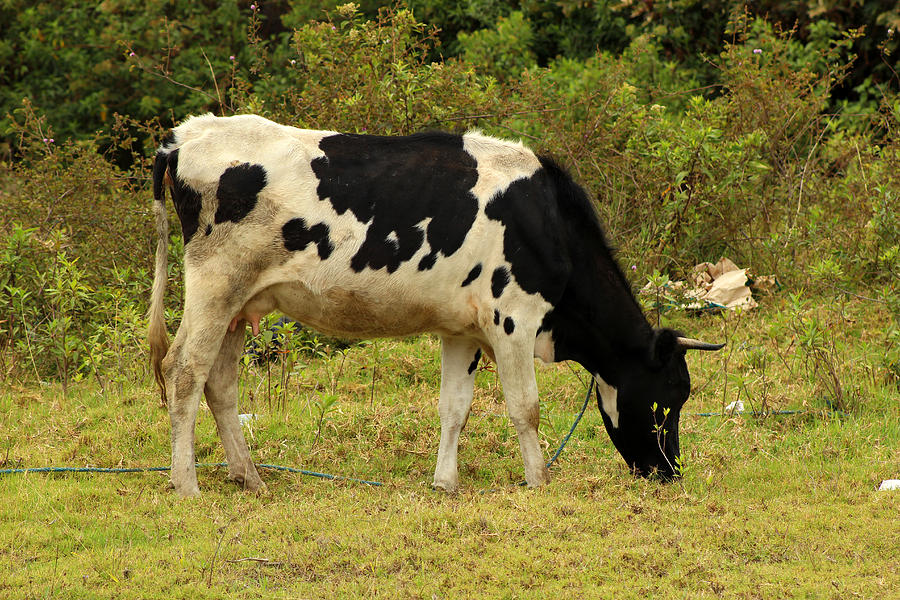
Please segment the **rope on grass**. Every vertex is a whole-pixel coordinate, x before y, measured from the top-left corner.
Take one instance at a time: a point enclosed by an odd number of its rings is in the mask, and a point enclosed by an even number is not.
[[[9,469],[0,469],[0,475],[6,474],[29,473],[111,473],[162,472],[169,471],[171,467],[129,467],[117,468],[95,467],[44,467]],[[383,484],[379,482],[334,475],[272,464],[256,464],[257,468],[277,470],[325,479],[346,481],[374,486],[382,486]],[[227,463],[197,463],[196,468],[227,467]]]
[[[727,410],[723,412],[686,413],[684,415],[705,417],[722,416],[731,416],[748,415],[755,416],[776,415],[799,414],[810,411],[792,410],[766,411],[745,411]]]
[[[118,468],[96,467],[40,467],[30,468],[0,469],[0,475],[11,474],[38,473],[111,473],[115,474],[149,472],[162,472],[169,471],[171,467],[124,467]],[[379,487],[383,485],[379,482],[318,472],[271,464],[256,464],[257,468],[281,471],[330,480],[345,481]],[[552,466],[564,449],[586,410],[594,383],[592,379],[587,392],[584,403],[569,431],[552,457],[547,464],[548,468]],[[196,468],[227,467],[227,463],[197,463]]]
[[[168,471],[171,467],[140,467],[118,468],[92,467],[35,467],[31,468],[0,469],[0,474],[46,473],[62,473],[66,472],[85,473],[128,473],[158,471]]]
[[[570,438],[585,412],[589,402],[592,389],[595,384],[593,377],[591,377],[588,387],[583,406],[574,421],[569,431],[563,439],[560,445],[552,457],[548,462],[546,466],[549,468],[553,465],[567,444]]]
[[[682,413],[683,415],[688,416],[713,417],[718,416],[728,417],[737,416],[759,416],[782,415],[809,414],[815,414],[823,411],[811,410],[784,410],[762,411],[743,411],[727,410],[723,412],[687,413]],[[832,409],[828,412],[840,416],[850,416],[846,412]]]
[[[115,474],[147,472],[162,472],[169,471],[171,467],[124,467],[118,468],[96,467],[40,467],[30,468],[0,469],[0,475],[11,474],[38,473],[111,473]],[[256,464],[257,468],[281,471],[335,481],[345,481],[379,487],[384,485],[379,482],[336,475],[271,464]],[[586,411],[595,382],[592,377],[583,404],[572,425],[546,466],[550,468],[556,461],[566,446],[580,421]],[[815,411],[803,410],[762,411],[735,412],[734,415],[784,415],[810,413]],[[710,412],[706,413],[684,413],[690,416],[710,417],[727,415],[720,412]],[[197,463],[196,468],[227,467],[227,463]],[[840,411],[832,411],[841,415],[847,414]]]
[[[269,464],[259,464],[255,467],[260,468],[282,471],[330,480],[339,480],[379,487],[384,485],[380,482],[353,478],[349,477],[332,475],[330,474],[304,470],[284,466]],[[227,466],[227,463],[219,463],[218,466]]]

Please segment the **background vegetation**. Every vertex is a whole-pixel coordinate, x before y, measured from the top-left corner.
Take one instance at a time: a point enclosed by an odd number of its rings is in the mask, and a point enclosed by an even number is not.
[[[558,491],[535,497],[514,491],[520,463],[489,365],[479,374],[477,411],[464,440],[464,478],[477,490],[502,488],[498,504],[475,491],[446,501],[420,495],[433,465],[437,418],[431,400],[437,395],[437,348],[432,338],[347,345],[306,330],[291,333],[278,362],[245,366],[240,411],[262,414],[253,438],[256,459],[388,480],[391,489],[365,504],[369,490],[338,486],[312,493],[307,485],[275,477],[274,508],[248,526],[279,565],[231,562],[258,551],[230,529],[250,511],[211,475],[201,485],[219,490],[202,502],[214,521],[199,521],[153,485],[3,478],[2,520],[50,533],[0,538],[0,548],[21,568],[0,582],[0,596],[26,588],[33,596],[133,593],[136,558],[149,552],[156,564],[135,581],[164,581],[170,597],[273,589],[313,596],[321,579],[330,591],[366,593],[380,582],[402,580],[400,595],[431,595],[438,566],[406,555],[384,563],[385,549],[353,529],[376,524],[382,511],[395,534],[411,527],[418,533],[389,542],[442,556],[490,555],[522,566],[503,575],[528,590],[530,565],[543,560],[542,582],[562,591],[580,556],[591,555],[594,577],[579,582],[608,595],[607,581],[634,580],[637,598],[687,589],[695,596],[882,595],[884,581],[896,580],[897,541],[867,539],[896,513],[896,500],[873,500],[870,491],[880,478],[900,477],[900,293],[900,78],[897,68],[900,15],[895,2],[853,2],[411,1],[383,11],[377,3],[213,2],[107,0],[97,4],[3,0],[0,8],[0,468],[52,464],[146,464],[166,460],[168,418],[154,403],[143,338],[153,250],[148,163],[167,128],[190,114],[254,112],[295,126],[384,134],[477,128],[558,157],[589,191],[635,287],[683,278],[694,264],[726,255],[756,275],[775,274],[780,286],[751,314],[692,317],[646,300],[649,318],[730,345],[714,357],[692,358],[694,411],[722,413],[736,399],[763,413],[758,419],[687,420],[685,483],[667,488],[628,480],[594,414],[585,422]],[[581,389],[576,375],[563,365],[541,374],[544,443],[556,446]],[[311,492],[310,502],[354,507],[343,532],[267,527],[291,519],[291,503]],[[83,519],[133,497],[157,529],[125,517],[90,527]],[[169,324],[178,323],[180,235],[172,238]],[[201,458],[221,459],[209,418],[201,417]],[[483,582],[504,583],[471,560],[463,560],[459,578],[475,571]],[[794,552],[800,557],[790,588],[777,579]],[[688,523],[671,535],[655,524],[666,518]],[[433,540],[457,536],[463,542],[443,551]],[[598,555],[597,539],[610,536],[603,548],[632,548]],[[622,515],[626,520],[605,526],[597,514]],[[538,540],[556,555],[525,544],[539,528]],[[512,536],[509,556],[490,543]],[[800,417],[773,417],[777,409],[799,409]],[[519,509],[536,516],[526,527],[516,516]],[[813,527],[821,545],[804,538],[804,527]],[[725,571],[695,566],[722,560]],[[581,553],[562,550],[573,537]]]
[[[561,158],[592,194],[624,264],[633,265],[636,285],[654,274],[680,278],[695,263],[725,255],[758,274],[774,274],[794,291],[859,294],[888,305],[896,316],[900,247],[898,230],[900,81],[894,66],[900,14],[892,3],[777,4],[723,2],[717,11],[688,1],[654,5],[604,2],[417,2],[387,10],[349,4],[326,12],[298,3],[105,2],[92,5],[64,1],[35,4],[7,1],[1,6],[0,83],[6,158],[0,175],[3,272],[0,281],[0,367],[3,377],[68,379],[95,375],[121,358],[110,349],[134,344],[141,328],[152,245],[148,222],[147,162],[165,129],[189,114],[254,112],[301,127],[400,134],[431,128],[461,130],[477,126],[495,135],[523,138],[537,150]],[[886,333],[888,365],[895,365],[896,323]]]

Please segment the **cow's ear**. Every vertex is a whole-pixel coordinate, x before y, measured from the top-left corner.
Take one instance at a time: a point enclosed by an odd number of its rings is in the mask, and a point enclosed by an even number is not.
[[[679,334],[671,329],[664,328],[655,330],[649,353],[648,361],[651,368],[658,369],[666,365],[672,358],[679,348],[678,341]]]

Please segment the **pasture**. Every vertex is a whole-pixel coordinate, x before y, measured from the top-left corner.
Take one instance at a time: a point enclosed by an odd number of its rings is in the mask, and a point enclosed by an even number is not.
[[[485,361],[479,369],[472,412],[460,446],[460,493],[450,495],[430,490],[439,433],[436,405],[440,376],[439,341],[431,336],[356,344],[344,349],[308,334],[281,361],[242,368],[240,412],[255,414],[244,426],[255,461],[383,482],[381,488],[263,469],[266,491],[245,494],[216,467],[199,469],[201,497],[182,501],[167,488],[167,473],[89,474],[20,474],[0,476],[0,597],[9,598],[315,598],[320,597],[889,598],[900,580],[899,493],[874,491],[881,480],[900,476],[900,425],[895,382],[884,378],[877,340],[890,316],[879,304],[855,298],[780,296],[763,297],[760,308],[742,315],[689,317],[675,311],[662,314],[662,324],[728,344],[723,352],[689,355],[693,391],[680,420],[685,478],[670,485],[632,477],[608,439],[594,400],[552,472],[551,485],[532,490],[520,486],[522,467],[514,429],[507,418],[497,375]],[[161,466],[169,462],[169,421],[148,373],[141,378],[101,388],[93,379],[71,384],[65,395],[57,384],[13,384],[0,393],[2,468],[57,466]],[[538,367],[543,452],[548,458],[567,431],[583,400],[585,375],[563,364]],[[216,464],[224,459],[212,417],[203,405],[197,427],[197,461]],[[794,414],[722,415],[724,405],[740,399],[750,411],[800,410]]]

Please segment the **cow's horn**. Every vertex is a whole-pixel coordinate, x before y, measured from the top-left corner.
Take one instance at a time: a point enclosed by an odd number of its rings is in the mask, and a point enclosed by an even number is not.
[[[726,344],[713,344],[700,341],[692,338],[678,337],[677,340],[679,347],[686,349],[693,349],[709,351],[715,351],[723,348]]]

